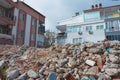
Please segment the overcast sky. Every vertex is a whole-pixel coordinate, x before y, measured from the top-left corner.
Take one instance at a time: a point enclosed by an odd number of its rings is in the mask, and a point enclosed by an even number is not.
[[[55,31],[56,29],[57,22],[62,20],[70,18],[75,15],[75,12],[80,12],[81,14],[83,10],[90,9],[91,7],[91,5],[96,4],[102,3],[103,6],[109,6],[116,5],[120,5],[120,0],[24,0],[25,4],[26,3],[41,13],[45,16],[46,16],[46,21],[45,23],[46,29],[51,29],[49,30]]]

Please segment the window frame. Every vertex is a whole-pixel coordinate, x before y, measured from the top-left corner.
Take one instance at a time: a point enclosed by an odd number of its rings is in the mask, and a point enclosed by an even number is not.
[[[19,16],[20,21],[24,21],[25,19],[25,13],[24,12],[20,12],[20,18]]]
[[[92,26],[86,26],[86,31],[92,31]]]
[[[36,20],[35,18],[32,18],[32,26],[36,26],[37,21]]]
[[[103,30],[104,29],[104,25],[97,25],[96,28],[96,30]]]
[[[0,33],[3,33],[3,30],[0,26]]]
[[[35,34],[31,34],[31,41],[35,41]]]
[[[5,9],[1,7],[0,8],[0,15],[5,16]]]
[[[20,29],[19,28],[18,34],[18,38],[22,39],[24,36],[24,30]]]

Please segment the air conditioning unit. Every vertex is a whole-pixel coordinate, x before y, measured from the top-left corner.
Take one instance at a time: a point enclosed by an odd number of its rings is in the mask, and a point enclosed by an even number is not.
[[[17,2],[19,0],[12,0],[13,2]]]
[[[79,35],[82,35],[82,32],[78,32]]]
[[[93,31],[88,31],[88,32],[91,36],[93,33]]]

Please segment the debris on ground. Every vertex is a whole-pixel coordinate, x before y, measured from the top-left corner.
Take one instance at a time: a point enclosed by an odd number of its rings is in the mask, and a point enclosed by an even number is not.
[[[1,80],[5,80],[5,76],[7,80],[66,80],[64,79],[69,80],[120,80],[120,42],[118,41],[110,41],[112,42],[107,41],[103,41],[103,42],[94,43],[90,42],[86,42],[86,44],[67,44],[63,46],[58,45],[52,46],[49,48],[37,48],[25,46],[18,47],[20,46],[4,45],[0,45],[0,78]]]

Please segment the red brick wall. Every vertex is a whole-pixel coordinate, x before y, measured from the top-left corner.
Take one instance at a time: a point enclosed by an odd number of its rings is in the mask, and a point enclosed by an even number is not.
[[[40,14],[37,12],[32,8],[31,8],[24,3],[20,3],[22,2],[18,3],[18,5],[19,9],[23,10],[23,11],[32,16],[38,20],[43,23],[45,23],[45,17]]]
[[[33,18],[40,21],[41,23],[45,23],[45,16],[42,15],[36,11],[34,9],[30,7],[26,4],[22,2],[19,2],[17,6],[18,9],[19,7],[19,10],[25,13],[27,14],[25,15],[29,14],[29,15],[33,17],[31,18]],[[25,18],[25,21],[21,22],[18,20],[18,26],[17,30],[16,41],[17,45],[23,45],[24,44],[25,34],[26,20]],[[29,39],[30,43],[30,46],[34,46],[35,48],[36,42],[36,36],[37,30],[36,32],[37,28],[36,30],[37,26],[37,20],[36,22],[36,26],[32,26],[32,21],[31,19],[31,23],[30,34],[30,41]],[[21,28],[24,32],[24,38],[20,39],[18,37],[18,32]],[[35,36],[35,40],[33,42],[31,39],[32,34],[36,35]],[[20,12],[19,15],[20,17]],[[26,16],[25,17],[26,19]]]
[[[0,38],[0,44],[5,45],[6,44],[13,45],[13,41],[9,39]]]
[[[30,36],[30,46],[35,47],[36,44],[36,34],[37,30],[36,32],[37,26],[37,19],[34,27],[32,24],[32,22],[33,16],[31,19],[31,23]],[[34,34],[35,36],[35,40],[33,42],[31,39],[32,34]],[[35,19],[35,18],[34,17],[34,19]]]
[[[18,26],[17,29],[16,42],[17,45],[23,45],[24,43],[25,36],[25,32],[26,20],[26,13],[22,11],[19,11]],[[25,14],[24,19],[24,21],[20,21],[20,14],[21,12]],[[23,32],[23,37],[21,38],[20,39],[18,33],[19,35],[19,33],[19,30],[22,30]]]
[[[12,34],[12,30],[13,29],[9,28],[9,26],[0,25],[0,28],[2,28],[2,33],[5,34],[11,35]]]

